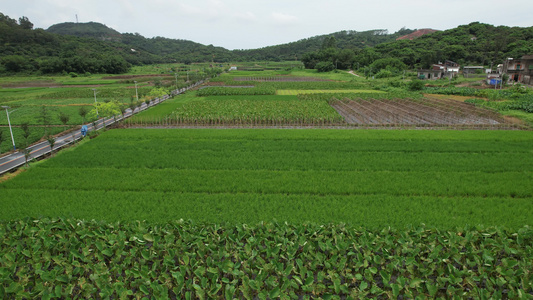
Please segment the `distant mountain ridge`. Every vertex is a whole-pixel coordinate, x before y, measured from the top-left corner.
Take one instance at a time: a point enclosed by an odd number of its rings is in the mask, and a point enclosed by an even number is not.
[[[121,33],[102,24],[94,22],[84,23],[74,23],[70,22],[52,25],[45,31],[58,34],[94,38],[99,40],[116,42],[124,44],[137,51],[146,51],[156,55],[163,56],[170,61],[194,62],[201,61],[210,61],[214,59],[219,62],[258,60],[295,60],[309,52],[319,50],[325,38],[335,37],[338,47],[356,50],[375,46],[381,43],[393,41],[400,36],[413,32],[413,30],[403,28],[395,33],[389,34],[387,30],[378,29],[360,32],[348,30],[302,39],[294,42],[255,49],[235,50],[229,50],[222,47],[216,47],[212,45],[204,45],[188,40],[172,39],[160,37],[146,38],[139,34]]]

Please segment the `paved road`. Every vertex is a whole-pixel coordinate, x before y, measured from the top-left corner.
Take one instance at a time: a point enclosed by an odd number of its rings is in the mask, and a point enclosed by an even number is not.
[[[17,151],[12,154],[0,158],[0,175],[24,165],[26,161],[24,151]],[[53,150],[56,151],[82,138],[81,130],[79,130],[56,137]],[[49,141],[45,141],[28,147],[29,155],[28,161],[35,158],[38,158],[51,152]],[[125,118],[158,104],[170,98],[169,94],[153,100],[148,104],[144,103],[133,111],[131,109],[127,109],[124,115]],[[102,129],[105,123],[106,127],[122,120],[122,116],[117,116],[114,118],[112,117],[99,119],[96,123],[96,129],[92,123],[86,124],[89,132],[92,131]],[[172,91],[171,96],[180,94],[203,83],[203,81],[199,82],[186,88]]]

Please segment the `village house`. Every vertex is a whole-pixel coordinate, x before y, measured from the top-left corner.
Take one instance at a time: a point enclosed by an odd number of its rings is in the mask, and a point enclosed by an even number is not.
[[[435,80],[445,78],[451,79],[459,73],[460,65],[452,61],[445,61],[444,63],[434,64],[431,69],[418,69],[418,78],[421,79]]]
[[[464,77],[468,77],[471,75],[480,74],[484,74],[485,72],[485,67],[483,66],[464,66],[463,69],[463,75]]]
[[[509,58],[503,65],[503,72],[509,75],[509,82],[516,82],[529,85],[533,85],[533,55],[526,55],[519,59],[515,59]]]

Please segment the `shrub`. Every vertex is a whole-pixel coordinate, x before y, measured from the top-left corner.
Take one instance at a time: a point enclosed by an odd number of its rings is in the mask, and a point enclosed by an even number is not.
[[[423,89],[424,87],[424,82],[421,80],[412,80],[412,81],[408,83],[408,90],[413,91],[419,91]]]
[[[335,69],[335,67],[332,62],[320,62],[316,64],[315,68],[316,68],[318,72],[327,72],[331,71]]]
[[[375,78],[385,78],[392,77],[393,75],[393,74],[390,70],[384,69],[380,70],[375,76]]]

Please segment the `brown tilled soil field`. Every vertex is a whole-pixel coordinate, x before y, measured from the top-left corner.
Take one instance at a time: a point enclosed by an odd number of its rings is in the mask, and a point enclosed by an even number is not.
[[[330,103],[333,108],[342,115],[347,123],[358,126],[379,126],[434,127],[443,127],[471,129],[512,129],[520,127],[520,122],[513,119],[505,118],[496,112],[455,100],[432,97],[426,97],[424,98],[415,100],[409,99],[394,99],[390,100],[376,99],[349,99],[335,100]]]

